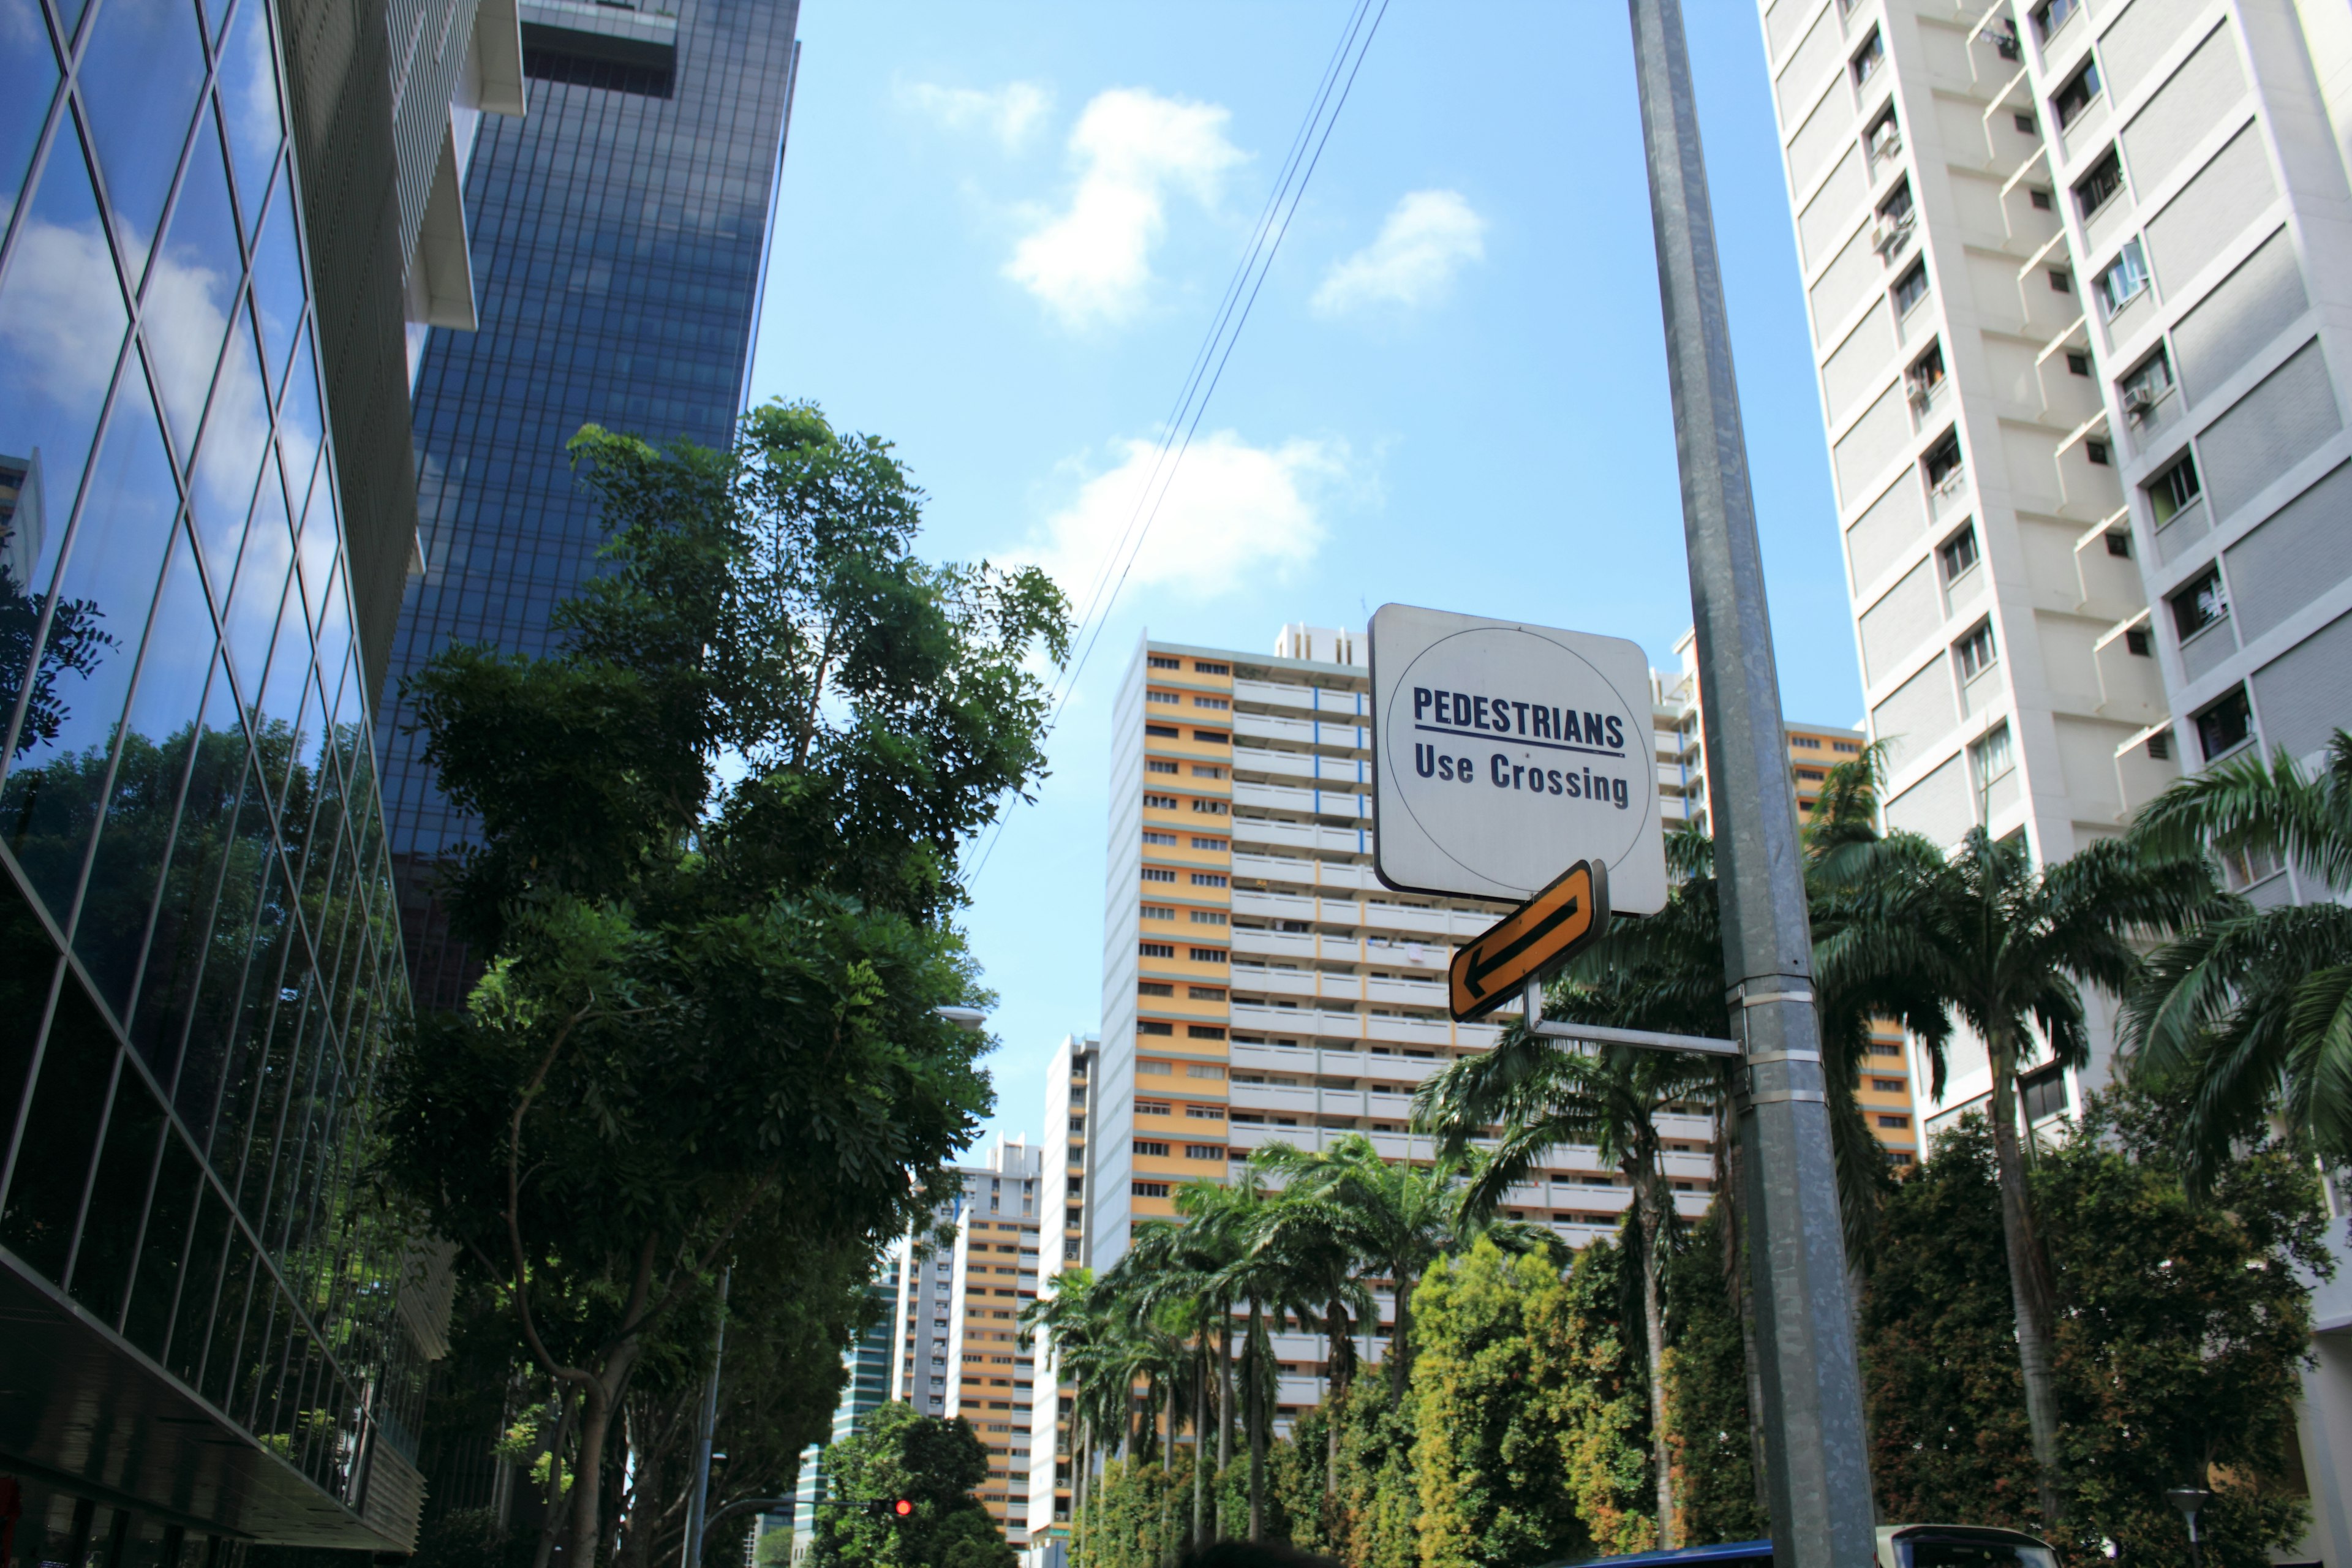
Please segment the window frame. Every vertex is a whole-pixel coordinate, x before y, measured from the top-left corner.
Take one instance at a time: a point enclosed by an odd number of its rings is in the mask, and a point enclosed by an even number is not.
[[[1981,552],[1973,522],[1970,519],[1937,546],[1937,560],[1943,586],[1949,588],[1981,563]],[[1965,559],[1954,563],[1964,553]]]
[[[1964,687],[1996,668],[2000,661],[1999,645],[1989,617],[1985,616],[1977,622],[1951,645],[1953,657]]]
[[[2158,528],[2163,527],[2202,499],[2201,478],[2197,469],[2192,448],[2184,447],[2175,460],[2143,483],[2141,488],[2149,502],[2151,515]],[[2187,482],[2185,492],[2179,481],[2184,475]]]
[[[2152,289],[2152,271],[2147,260],[2145,247],[2139,236],[2135,235],[2119,248],[2115,258],[2094,277],[2093,290],[2103,311],[2103,320],[2112,321],[2125,308]],[[2131,279],[2131,287],[2118,295],[2112,285],[2119,276]]]
[[[2104,82],[2095,57],[2085,60],[2051,97],[2051,110],[2062,132],[2071,127],[2104,96]]]
[[[1925,257],[1920,257],[1890,286],[1890,298],[1896,311],[1898,321],[1905,320],[1924,303],[1931,291]],[[1906,300],[1906,293],[1916,283],[1916,287]]]
[[[2256,733],[2249,694],[2242,682],[2197,712],[2192,718],[2205,763],[2209,764],[2254,743]],[[2233,738],[2220,745],[2214,744],[2215,722],[2225,715],[2242,725]]]
[[[2230,595],[2218,560],[2199,575],[2165,595],[2166,605],[2172,616],[2177,640],[2183,647],[2231,618]]]
[[[2126,182],[2118,147],[2111,144],[2104,154],[2092,164],[2072,187],[2080,217],[2086,223],[2124,191]]]

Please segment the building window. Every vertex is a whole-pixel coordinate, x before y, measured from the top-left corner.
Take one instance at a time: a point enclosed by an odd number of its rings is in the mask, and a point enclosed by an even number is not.
[[[1174,796],[1146,792],[1143,798],[1144,806],[1148,809],[1172,810],[1178,809],[1178,800]]]
[[[1148,656],[1148,668],[1172,670],[1181,670],[1182,667],[1181,659],[1173,657],[1152,654]]]
[[[2045,42],[2070,20],[2080,7],[2081,0],[2042,0],[2029,10],[2029,17],[2038,41]]]
[[[1226,1068],[1221,1064],[1198,1062],[1188,1065],[1185,1075],[1190,1078],[1212,1079],[1223,1079],[1226,1075]]]
[[[2038,123],[2034,115],[2029,112],[2014,112],[2012,118],[2014,129],[2021,134],[2038,134]],[[2035,187],[2032,193],[2035,198],[2035,205],[2046,209],[2049,204],[2047,191]]]
[[[1202,850],[1221,851],[1226,849],[1226,842],[1222,839],[1194,836],[1191,840],[1192,848]]]
[[[2218,566],[2210,568],[2189,584],[2168,597],[2178,638],[2184,643],[2228,616],[2228,600]]]
[[[1916,261],[1893,288],[1893,300],[1899,318],[1907,316],[1926,297],[1929,289],[1925,260]]]
[[[1156,704],[1181,705],[1181,698],[1178,693],[1152,689],[1147,691],[1147,702]]]
[[[2013,746],[2008,723],[2003,722],[1971,744],[1969,750],[1975,787],[1980,792],[2014,770]]]
[[[1880,1078],[1873,1079],[1873,1089],[1877,1092],[1903,1092],[1906,1087],[1906,1080],[1900,1079],[1890,1079]]]
[[[1915,216],[1913,196],[1906,178],[1877,206],[1873,234],[1873,248],[1883,257],[1891,259],[1894,253],[1912,230]]]
[[[2250,849],[2241,847],[2222,850],[2221,856],[2226,884],[2231,892],[2241,893],[2279,873],[2284,868],[2283,860],[2273,848]]]
[[[1915,410],[1925,413],[1946,377],[1944,358],[1938,342],[1913,362],[1906,373],[1906,394]]]
[[[2142,626],[2126,628],[2124,640],[2127,655],[2145,658],[2152,657],[2152,639],[2147,627]]]
[[[1853,80],[1857,88],[1866,84],[1875,73],[1885,59],[1885,48],[1880,30],[1874,27],[1859,51],[1851,59]]]
[[[1229,879],[1224,874],[1202,872],[1191,872],[1191,882],[1196,886],[1217,888],[1227,887]]]
[[[1135,1110],[1137,1114],[1147,1115],[1171,1115],[1173,1109],[1172,1103],[1144,1100],[1135,1101]]]
[[[1192,962],[1222,964],[1228,962],[1227,952],[1219,948],[1203,948],[1195,946],[1190,949]]]
[[[1139,1197],[1165,1198],[1170,1195],[1171,1184],[1165,1182],[1134,1181],[1131,1184],[1131,1195]]]
[[[1179,841],[1179,835],[1149,829],[1145,829],[1142,834],[1142,842],[1148,846],[1177,847]]]
[[[1972,524],[1964,527],[1938,548],[1937,556],[1943,580],[1948,584],[1952,584],[1974,567],[1979,559],[1978,544]]]
[[[1224,663],[1195,659],[1193,667],[1196,672],[1204,675],[1222,677],[1230,675],[1230,667]]]
[[[1924,459],[1926,477],[1931,489],[1940,495],[1957,489],[1963,477],[1962,455],[1957,431],[1949,431],[1928,451]]]
[[[2093,466],[2111,466],[2111,454],[2109,447],[2105,440],[2088,439],[2084,443],[2085,458]]]
[[[2101,94],[2102,83],[2095,61],[2087,61],[2052,99],[2052,105],[2062,131],[2071,126]]]
[[[1177,726],[1146,723],[1147,737],[1176,739],[1181,739],[1181,731]]]
[[[2029,198],[2032,205],[2035,210],[2047,211],[2053,210],[2053,194],[2049,189],[2036,186],[2029,188]]]
[[[2086,378],[2092,374],[2092,362],[2089,353],[2085,352],[2069,351],[2065,356],[2067,367],[2070,374]]]
[[[1146,768],[1148,773],[1157,773],[1174,774],[1180,771],[1178,763],[1154,758],[1146,758]]]
[[[1198,1161],[1223,1161],[1226,1156],[1226,1150],[1223,1144],[1213,1145],[1186,1144],[1185,1149],[1185,1159]]]
[[[1146,996],[1172,996],[1174,993],[1173,985],[1167,983],[1146,981],[1139,981],[1138,986],[1139,994]]]
[[[2120,400],[2126,417],[2136,423],[2144,421],[2156,405],[2174,389],[2175,379],[2165,347],[2160,346],[2117,384]]]
[[[1173,907],[1146,903],[1140,906],[1140,919],[1150,920],[1171,921],[1175,919],[1176,912]]]
[[[1191,801],[1191,810],[1195,814],[1214,815],[1226,815],[1229,809],[1227,803],[1220,800],[1195,798]]]
[[[1191,1104],[1185,1108],[1184,1115],[1191,1119],[1219,1121],[1226,1119],[1225,1108],[1213,1105]]]
[[[2125,246],[2115,260],[2098,274],[2095,283],[2095,291],[2105,318],[2110,319],[2148,287],[2149,274],[2140,239],[2135,237]]]
[[[1223,988],[1193,984],[1187,987],[1187,993],[1190,999],[1214,1002],[1223,1002],[1228,994]]]
[[[1993,633],[1989,619],[1980,623],[1956,644],[1954,649],[1964,680],[1972,679],[1990,668],[1998,660]]]
[[[1195,763],[1191,766],[1191,776],[1217,780],[1221,780],[1227,776],[1227,770],[1222,766]]]
[[[1192,698],[1192,704],[1196,709],[1223,710],[1230,710],[1232,704],[1228,699],[1197,695]]]
[[[2200,497],[2201,488],[2192,454],[2184,452],[2179,459],[2148,482],[2145,488],[2157,526],[2161,527]]]
[[[1140,870],[1141,880],[1149,882],[1171,883],[1177,881],[1177,874],[1172,868],[1146,865]]]
[[[2051,1117],[2064,1114],[2069,1107],[2063,1070],[2054,1063],[2020,1077],[2019,1089],[2028,1123],[2037,1123]]]
[[[2252,735],[2251,708],[2242,686],[2197,715],[2194,721],[2206,763],[2210,763],[2247,742]]]
[[[1139,1059],[1138,1071],[1140,1076],[1172,1076],[1173,1065],[1168,1061],[1157,1059]]]
[[[1197,742],[1213,744],[1226,744],[1230,742],[1230,736],[1227,732],[1195,729],[1193,732],[1193,739]]]
[[[1168,1157],[1171,1152],[1171,1146],[1168,1142],[1146,1140],[1135,1140],[1133,1145],[1133,1151],[1136,1155],[1149,1157]]]
[[[1891,104],[1871,126],[1865,136],[1868,152],[1873,160],[1884,161],[1898,154],[1902,149],[1902,139],[1895,111]]]
[[[1141,957],[1173,959],[1175,951],[1171,944],[1141,941],[1139,944],[1139,952]]]
[[[2132,554],[2130,537],[2127,532],[2120,530],[2110,530],[2104,536],[2106,552],[2110,557],[2129,559]]]
[[[1228,923],[1229,918],[1224,911],[1195,909],[1190,912],[1190,923],[1222,926]]]
[[[1137,1026],[1139,1035],[1166,1037],[1171,1037],[1173,1033],[1173,1025],[1165,1021],[1152,1020],[1139,1020]]]
[[[2086,220],[2106,205],[2123,188],[2123,178],[2118,153],[2111,148],[2074,187],[2079,213]]]
[[[1876,1116],[1877,1125],[1882,1129],[1900,1131],[1910,1128],[1910,1119],[1907,1115],[1881,1113]]]

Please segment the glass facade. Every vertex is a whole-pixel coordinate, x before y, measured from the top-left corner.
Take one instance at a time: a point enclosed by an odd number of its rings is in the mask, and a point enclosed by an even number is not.
[[[655,9],[522,0],[529,114],[484,121],[466,183],[480,331],[433,331],[415,393],[423,574],[410,579],[378,718],[387,821],[420,1006],[457,1005],[467,965],[443,931],[428,892],[435,862],[468,841],[473,828],[436,790],[397,682],[450,643],[487,643],[524,655],[547,651],[551,611],[593,573],[602,533],[590,500],[573,480],[564,444],[589,421],[661,441],[726,445],[742,396],[793,69],[797,0],[677,0],[673,36]]]
[[[47,1367],[47,1405],[12,1386],[0,1448],[137,1498],[184,1434],[188,1459],[151,1518],[24,1482],[13,1559],[27,1563],[181,1559],[190,1520],[243,1509],[222,1469],[252,1458],[298,1511],[332,1498],[355,1508],[377,1437],[401,1447],[419,1372],[389,1290],[401,1243],[358,1197],[365,1093],[407,1000],[319,370],[276,22],[267,0],[0,0],[0,1288],[12,1338],[11,1383]],[[124,1399],[184,1427],[144,1426],[100,1399]],[[25,1436],[72,1405],[54,1447]],[[98,1371],[56,1371],[68,1343]]]

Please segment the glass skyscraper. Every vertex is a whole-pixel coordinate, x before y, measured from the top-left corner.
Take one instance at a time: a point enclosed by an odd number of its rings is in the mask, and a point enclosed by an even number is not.
[[[251,1542],[404,1552],[415,1536],[414,1420],[432,1321],[433,1269],[360,1187],[368,1091],[409,1000],[375,775],[369,671],[386,657],[360,629],[383,623],[412,522],[408,469],[338,441],[357,405],[405,398],[401,286],[415,237],[398,195],[431,176],[402,162],[383,0],[0,0],[0,1532],[10,1563],[134,1568],[219,1563]],[[411,81],[444,120],[477,12],[472,0],[398,0],[438,41]]]
[[[551,612],[593,573],[602,536],[596,512],[570,469],[564,444],[589,421],[661,442],[727,445],[742,402],[793,70],[797,0],[676,0],[675,11],[569,0],[521,0],[529,115],[485,121],[467,182],[480,330],[432,334],[415,393],[423,574],[410,577],[379,716],[387,821],[420,1006],[457,1005],[467,964],[443,928],[429,891],[436,861],[468,840],[472,826],[438,794],[396,683],[451,643],[487,643],[522,655],[549,651]]]

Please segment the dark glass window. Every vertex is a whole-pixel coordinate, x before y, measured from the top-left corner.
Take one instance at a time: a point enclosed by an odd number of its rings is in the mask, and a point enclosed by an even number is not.
[[[2148,482],[2146,488],[2157,524],[2160,527],[2200,497],[2201,488],[2192,455],[2185,451],[2179,459]]]
[[[1892,293],[1898,317],[1906,315],[1925,299],[1928,288],[1926,265],[1924,259],[1914,263],[1896,283]]]
[[[2071,126],[2102,93],[2102,83],[2095,61],[2084,64],[2053,98],[2052,105],[2062,129]]]
[[[1979,624],[1953,646],[1963,680],[1972,679],[1989,669],[1996,661],[1997,656],[1993,634],[1989,620]]]
[[[2053,1064],[2021,1076],[2018,1082],[2028,1123],[2036,1123],[2052,1116],[2063,1114],[2069,1106],[2063,1070]]]
[[[113,227],[128,274],[135,279],[144,271],[205,75],[205,62],[194,9],[188,0],[105,0],[98,10],[78,73],[80,94],[89,110],[89,129],[114,215]]]
[[[1938,548],[1938,560],[1945,583],[1951,583],[1971,569],[1979,559],[1977,542],[1972,525],[1964,528]]]
[[[2074,187],[2079,211],[2087,219],[2122,190],[2123,181],[2119,154],[2112,147]]]
[[[34,1091],[0,1211],[0,1240],[47,1279],[62,1282],[76,1231],[119,1052],[113,1037],[95,1006],[69,973],[61,986],[36,1073]]]
[[[2210,763],[2248,741],[2252,734],[2251,707],[2243,687],[2237,689],[2196,716],[2195,722],[2205,760]]]
[[[1963,471],[1962,453],[1956,430],[1948,432],[1930,448],[1922,462],[1927,481],[1932,488],[1941,489]]]
[[[2184,642],[2227,617],[2229,604],[2220,571],[2216,565],[2168,597],[2178,637]]]

